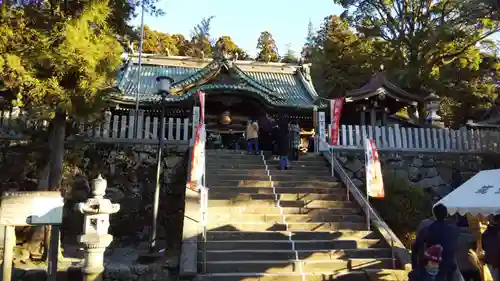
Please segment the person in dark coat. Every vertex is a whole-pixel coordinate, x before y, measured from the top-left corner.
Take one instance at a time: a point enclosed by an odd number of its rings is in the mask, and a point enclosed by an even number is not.
[[[459,231],[457,247],[456,254],[457,252],[457,264],[460,271],[465,281],[481,281],[480,267],[480,262],[478,257],[475,252],[476,248],[476,241],[474,236],[470,230],[468,224],[467,218],[464,216],[458,216],[457,226],[459,227]]]
[[[273,146],[272,139],[272,134],[271,136],[272,131],[273,121],[271,117],[266,114],[266,115],[261,116],[259,119],[259,146],[263,152],[264,155],[266,159],[270,156],[272,155]]]
[[[272,150],[272,155],[275,156],[275,160],[278,160],[279,154],[278,147],[280,131],[277,121],[273,119],[272,122],[271,136]]]
[[[486,229],[482,235],[482,246],[485,252],[485,261],[488,266],[490,272],[493,280],[498,281],[500,280],[500,215],[494,215],[490,220],[488,225]]]
[[[447,215],[448,215],[446,206],[442,204],[438,204],[433,207],[433,213],[435,217],[435,221],[418,233],[415,242],[412,246],[411,258],[412,262],[412,268],[416,268],[426,262],[423,256],[427,248],[435,245],[439,245],[443,248],[442,255],[442,261],[440,264],[440,270],[446,277],[446,281],[455,281],[457,267],[456,260],[456,253],[458,238],[458,229],[456,225],[446,221]]]
[[[278,148],[278,154],[280,158],[280,169],[283,170],[287,170],[289,167],[289,163],[288,156],[290,152],[290,142],[289,129],[288,122],[286,117],[282,117],[284,118],[280,118],[278,126],[278,144],[277,142]]]
[[[439,245],[435,245],[430,247],[424,252],[425,264],[426,265],[422,264],[414,268],[408,275],[408,281],[446,281],[446,274],[440,270],[440,264],[442,260],[442,254],[443,248]]]
[[[290,122],[289,128],[290,130],[290,138],[291,144],[292,158],[295,162],[299,160],[300,150],[300,145],[301,141],[300,136],[300,127],[297,122],[297,121],[293,120],[295,121]]]

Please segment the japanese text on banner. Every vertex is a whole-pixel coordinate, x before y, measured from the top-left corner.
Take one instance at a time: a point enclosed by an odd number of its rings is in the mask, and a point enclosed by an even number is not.
[[[340,122],[341,112],[343,107],[344,99],[342,98],[338,98],[336,99],[330,100],[330,108],[331,128],[331,132],[329,132],[330,136],[330,145],[338,145],[338,138]]]
[[[196,129],[195,134],[194,141],[194,145],[191,158],[192,160],[190,174],[190,179],[189,188],[193,190],[198,190],[199,186],[201,183],[203,172],[203,168],[204,170],[203,164],[205,160],[205,148],[204,150],[205,145],[206,133],[204,124],[199,124]]]
[[[365,139],[365,157],[366,183],[367,195],[370,197],[380,198],[384,198],[384,188],[382,176],[381,165],[379,160],[379,156],[377,151],[376,146],[374,141],[369,139]]]

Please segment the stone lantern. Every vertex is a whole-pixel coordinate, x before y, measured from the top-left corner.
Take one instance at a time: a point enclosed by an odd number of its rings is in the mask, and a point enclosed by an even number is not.
[[[428,114],[426,118],[426,119],[430,124],[439,125],[441,120],[441,118],[437,113],[438,110],[441,102],[441,98],[432,92],[430,95],[425,98],[425,102],[427,103],[427,108]]]
[[[105,249],[112,243],[113,237],[108,233],[109,225],[109,215],[118,212],[120,208],[120,204],[112,204],[110,200],[104,198],[105,193],[107,186],[107,181],[100,176],[93,180],[91,189],[93,197],[89,198],[86,202],[77,204],[75,209],[84,215],[83,234],[78,237],[78,242],[82,244],[84,248],[84,264],[82,270],[84,277],[83,281],[102,281],[102,274],[104,270],[104,255]]]

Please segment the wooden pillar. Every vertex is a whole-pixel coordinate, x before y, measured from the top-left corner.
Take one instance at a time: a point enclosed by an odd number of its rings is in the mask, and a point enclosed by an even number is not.
[[[370,124],[371,126],[375,126],[376,124],[376,109],[372,107],[370,111]]]
[[[384,106],[382,109],[383,113],[382,111],[382,125],[384,126],[388,124],[388,109]]]
[[[366,107],[364,106],[363,105],[360,109],[360,115],[361,125],[366,125]]]

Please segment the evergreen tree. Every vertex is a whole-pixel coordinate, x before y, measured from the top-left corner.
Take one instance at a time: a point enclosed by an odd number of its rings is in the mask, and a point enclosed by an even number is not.
[[[279,60],[279,56],[277,47],[275,42],[270,32],[266,31],[265,31],[260,34],[260,35],[258,39],[257,48],[259,52],[258,52],[256,60],[258,61],[267,62],[278,62]]]
[[[178,42],[176,38],[166,33],[155,31],[151,29],[146,25],[144,27],[143,53],[147,53],[165,55],[170,55],[174,56],[179,55]]]
[[[313,24],[311,20],[309,20],[308,25],[306,41],[306,45],[312,46],[314,43],[315,32]]]
[[[236,57],[240,60],[244,60],[248,59],[248,54],[236,45],[230,36],[221,36],[217,41],[215,44],[214,48],[214,52],[220,55],[228,55],[234,58]]]
[[[201,57],[212,57],[212,47],[213,43],[210,36],[211,23],[215,16],[209,16],[211,17],[201,19],[201,22],[196,25],[191,32],[191,47],[188,53],[191,56],[200,58]]]
[[[401,85],[407,88],[409,92],[422,96],[426,96],[439,76],[441,70],[457,60],[467,62],[476,69],[482,60],[480,52],[476,51],[476,44],[500,30],[500,20],[494,15],[495,11],[483,5],[477,5],[478,1],[457,1],[439,0],[435,1],[405,0],[384,1],[372,0],[334,0],[345,8],[344,16],[352,26],[366,37],[380,39],[385,41],[390,55],[390,73],[396,73]],[[419,113],[423,123],[425,116],[424,104],[420,104]]]
[[[84,118],[91,121],[93,115],[100,115],[104,99],[111,92],[116,71],[121,63],[120,56],[123,50],[108,22],[111,11],[107,1],[96,2],[87,5],[79,16],[72,18],[47,14],[43,9],[27,11],[22,8],[13,8],[5,11],[0,20],[0,79],[6,89],[13,93],[11,103],[31,113],[31,117],[40,120],[48,120],[50,124],[47,139],[50,155],[45,158],[44,168],[40,175],[39,190],[58,189],[63,167],[65,129],[67,115],[73,119]],[[52,25],[46,25],[48,17],[53,20]]]
[[[309,20],[308,25],[306,40],[301,52],[301,58],[306,62],[310,62],[312,58],[312,53],[314,45],[315,37],[315,33],[313,24],[311,20]]]
[[[290,43],[289,43],[285,46],[287,46],[287,50],[281,61],[285,63],[293,63],[297,62],[297,57],[295,52],[292,48]]]
[[[47,148],[39,156],[36,164],[38,168],[38,190],[60,190],[65,151],[64,147],[67,119],[91,121],[102,115],[102,109],[109,94],[114,91],[114,79],[121,62],[122,47],[118,39],[124,34],[116,34],[111,21],[111,5],[106,0],[81,3],[81,12],[75,12],[68,7],[60,10],[52,6],[47,8],[48,2],[40,2],[23,6],[3,6],[0,19],[0,79],[5,100],[24,110],[30,123],[48,121],[49,125],[47,130],[43,129],[29,133],[29,141],[25,144],[28,150],[42,146]],[[30,242],[35,247],[30,249],[30,254],[46,252],[43,227],[35,227]]]
[[[377,59],[372,42],[359,37],[349,28],[347,22],[336,16],[328,16],[324,21],[315,38],[311,51],[312,69],[313,81],[320,94],[328,98],[344,96],[346,91],[359,87],[369,79],[373,72],[377,70],[381,62]]]

